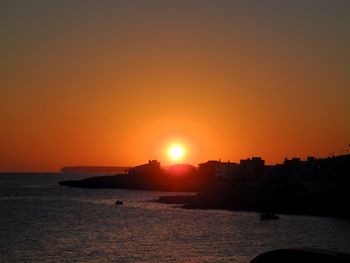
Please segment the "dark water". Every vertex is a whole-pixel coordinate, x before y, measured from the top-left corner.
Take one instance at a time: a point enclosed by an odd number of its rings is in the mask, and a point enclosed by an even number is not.
[[[313,247],[345,252],[350,252],[350,220],[301,216],[292,216],[282,215],[279,221],[260,221],[257,213],[206,210],[186,210],[149,201],[168,193],[143,191],[82,189],[61,187],[56,183],[60,180],[83,177],[75,175],[43,174],[0,174],[0,262],[249,262],[255,255],[271,249],[291,247]],[[116,198],[125,201],[123,206],[114,206]]]

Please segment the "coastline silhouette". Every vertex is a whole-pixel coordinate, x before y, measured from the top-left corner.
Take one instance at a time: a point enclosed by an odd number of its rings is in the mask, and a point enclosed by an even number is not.
[[[164,196],[159,197],[159,202],[181,204],[183,208],[218,209],[255,211],[265,213],[267,209],[277,213],[292,214],[304,214],[320,216],[350,217],[350,211],[340,204],[350,201],[350,154],[323,158],[308,157],[305,161],[299,158],[285,159],[283,164],[266,165],[263,159],[259,157],[248,158],[237,163],[232,162],[210,161],[199,164],[197,168],[187,164],[179,164],[163,169],[157,160],[151,160],[147,163],[128,169],[125,174],[119,174],[111,176],[98,176],[80,180],[62,181],[58,183],[64,186],[90,188],[113,188],[143,190],[153,190],[187,192],[196,192],[192,195]]]

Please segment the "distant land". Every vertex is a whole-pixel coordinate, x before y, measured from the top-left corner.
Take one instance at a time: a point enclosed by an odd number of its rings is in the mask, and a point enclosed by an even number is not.
[[[63,173],[74,173],[93,174],[122,174],[127,172],[127,170],[131,167],[117,166],[68,166],[66,167],[62,167],[60,171]]]

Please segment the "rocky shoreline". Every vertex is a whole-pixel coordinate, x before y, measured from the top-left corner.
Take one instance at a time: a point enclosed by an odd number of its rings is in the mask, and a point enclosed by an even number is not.
[[[63,186],[75,187],[84,188],[94,188],[117,189],[146,190],[155,191],[161,191],[184,192],[197,192],[201,190],[202,184],[196,180],[188,179],[166,179],[148,180],[127,175],[128,174],[119,174],[112,176],[97,176],[84,179],[80,180],[76,180],[60,181],[59,184]]]
[[[299,215],[342,218],[350,218],[350,210],[345,206],[338,205],[343,196],[332,197],[319,194],[308,194],[292,197],[284,197],[279,200],[273,199],[268,200],[263,198],[259,200],[259,196],[254,200],[245,200],[239,199],[235,200],[216,197],[215,196],[199,193],[195,195],[160,196],[157,201],[161,203],[170,204],[175,204],[184,209],[209,209],[235,211],[245,211],[263,213],[270,211],[280,214]]]
[[[162,179],[158,177],[152,180],[148,180],[131,176],[124,174],[112,176],[100,176],[74,181],[72,180],[59,182],[60,185],[72,187],[89,188],[123,189],[159,191],[184,192],[193,192],[198,194],[190,195],[185,195],[181,194],[174,196],[163,196],[159,197],[158,202],[169,204],[175,204],[187,209],[220,209],[234,211],[253,211],[262,213],[268,211],[280,214],[289,214],[333,217],[346,218],[350,218],[350,209],[344,205],[350,201],[350,196],[345,192],[332,191],[328,192],[319,192],[297,191],[289,186],[283,186],[275,188],[270,185],[248,184],[217,182],[199,182],[196,178],[188,179]]]

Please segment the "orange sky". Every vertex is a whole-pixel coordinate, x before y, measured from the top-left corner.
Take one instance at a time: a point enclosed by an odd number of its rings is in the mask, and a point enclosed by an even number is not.
[[[316,155],[320,157],[349,152],[350,129],[350,1],[331,1],[327,3],[295,1],[252,1],[248,3],[228,1],[146,1],[139,2],[123,1],[63,1],[41,2],[29,1],[3,1],[0,5],[0,28],[1,32],[0,51],[0,171],[56,171],[62,166],[75,165],[135,165],[153,159],[169,164],[165,148],[174,141],[183,143],[187,148],[186,162],[195,164],[210,159],[238,161],[251,156],[261,156],[269,163],[282,162],[284,157]]]

